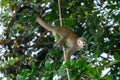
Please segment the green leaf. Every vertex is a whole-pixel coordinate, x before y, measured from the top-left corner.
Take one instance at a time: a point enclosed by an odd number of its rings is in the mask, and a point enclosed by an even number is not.
[[[10,66],[15,65],[13,64],[17,61],[14,59],[10,59],[8,62],[8,63]]]
[[[120,60],[113,60],[113,62],[112,60],[108,66],[110,66],[116,64],[120,62]]]
[[[32,62],[31,65],[33,71],[36,67],[35,64],[35,63],[36,62]]]
[[[1,5],[5,7],[7,6],[7,4],[11,1],[9,0],[2,0],[1,3],[2,1]]]
[[[23,76],[27,76],[30,72],[30,70],[29,69],[26,69],[22,70],[21,76],[22,75]]]
[[[23,76],[19,74],[18,74],[16,78],[18,80],[24,80],[25,78],[25,76]]]
[[[110,63],[105,60],[100,61],[102,62],[103,66],[105,66],[109,64]]]
[[[89,15],[88,11],[85,11],[85,15],[88,16]]]
[[[45,67],[46,69],[50,69],[50,61],[46,61],[45,63]]]
[[[91,29],[90,27],[89,32],[94,35],[95,33],[95,31],[92,27]]]
[[[62,77],[66,75],[66,70],[63,69],[59,71],[59,75]]]
[[[95,58],[99,57],[98,56],[98,53],[96,53],[92,56]]]
[[[105,76],[100,79],[101,80],[112,80],[109,76]]]
[[[77,60],[76,63],[77,66],[82,69],[83,68],[87,65],[87,64],[86,60]]]
[[[120,56],[116,51],[114,54],[114,57],[116,60],[120,60]]]
[[[67,65],[64,64],[60,66],[60,70],[64,70],[66,67],[67,69]]]
[[[20,32],[21,31],[25,28],[20,24],[18,24],[17,28]]]
[[[64,64],[59,68],[62,69],[68,68],[72,67],[72,69],[75,65],[73,64],[76,63],[71,60],[69,60],[64,63],[66,64]]]
[[[67,67],[71,67],[76,66],[74,64],[76,63],[72,60],[68,60],[65,64]]]
[[[54,51],[50,51],[48,54],[51,56],[53,56],[53,57],[58,55],[58,51],[56,50],[52,50]]]

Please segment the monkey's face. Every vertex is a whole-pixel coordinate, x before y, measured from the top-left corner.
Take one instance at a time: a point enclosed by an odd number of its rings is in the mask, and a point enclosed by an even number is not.
[[[77,40],[77,44],[80,48],[84,48],[86,45],[86,39],[84,38],[78,38]]]

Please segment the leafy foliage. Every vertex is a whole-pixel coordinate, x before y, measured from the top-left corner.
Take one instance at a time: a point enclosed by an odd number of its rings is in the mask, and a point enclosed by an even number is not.
[[[1,0],[1,21],[5,29],[0,37],[0,48],[1,52],[0,59],[0,73],[4,75],[3,77],[0,77],[0,79],[6,78],[9,80],[9,79],[18,80],[51,80],[56,78],[56,75],[63,80],[67,79],[65,68],[69,68],[70,76],[71,80],[79,80],[83,79],[88,80],[116,80],[120,79],[120,43],[120,10],[119,12],[120,6],[120,1],[118,0],[61,0],[61,9],[62,13],[63,25],[70,28],[80,36],[84,36],[87,40],[88,44],[85,50],[81,50],[80,52],[76,52],[75,56],[77,57],[72,60],[68,61],[67,62],[63,64],[63,54],[62,47],[54,47],[54,39],[52,35],[48,31],[41,27],[40,26],[36,21],[35,15],[33,11],[27,10],[27,9],[18,14],[18,17],[16,21],[15,18],[16,13],[21,6],[26,5],[31,5],[36,11],[40,11],[41,15],[48,24],[54,24],[55,26],[59,26],[58,4],[57,0],[23,0],[25,1],[17,0]],[[109,70],[106,74],[102,72],[107,69],[109,69]]]

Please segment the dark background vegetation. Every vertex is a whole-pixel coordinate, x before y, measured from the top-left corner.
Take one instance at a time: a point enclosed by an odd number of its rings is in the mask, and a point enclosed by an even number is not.
[[[4,75],[1,79],[5,78],[15,80],[52,80],[55,75],[58,75],[62,80],[66,80],[67,78],[66,73],[64,69],[67,67],[69,68],[70,76],[71,80],[83,80],[81,79],[90,80],[119,80],[120,78],[120,22],[120,1],[118,0],[61,0],[61,9],[63,21],[63,25],[70,28],[71,29],[80,36],[82,36],[86,38],[88,42],[87,43],[86,49],[76,52],[75,56],[77,56],[78,57],[66,63],[67,64],[63,64],[63,54],[62,47],[54,47],[54,38],[51,33],[50,33],[39,25],[36,21],[35,13],[27,9],[20,13],[16,21],[15,18],[14,20],[15,14],[21,6],[27,5],[31,5],[36,11],[40,11],[42,18],[50,25],[60,26],[59,17],[58,4],[57,0],[1,0],[1,3],[0,1],[2,11],[1,12],[1,21],[4,27],[4,30],[2,35],[0,35],[0,49],[1,53],[0,58],[0,72]],[[108,71],[107,73],[103,75],[102,71],[107,69]]]

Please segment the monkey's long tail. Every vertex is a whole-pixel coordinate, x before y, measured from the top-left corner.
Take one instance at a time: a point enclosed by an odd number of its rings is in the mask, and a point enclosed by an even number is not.
[[[44,22],[46,21],[44,21],[37,15],[36,19],[39,24],[43,27],[49,31],[53,31],[54,29],[52,28],[55,28],[51,26],[46,23]]]
[[[52,28],[55,28],[49,25],[38,16],[38,13],[40,13],[35,10],[30,6],[22,6],[24,7],[20,7],[18,11],[16,12],[15,19],[17,20],[19,15],[18,14],[23,11],[23,10],[28,9],[34,12],[36,15],[37,22],[43,27],[49,31],[52,31],[52,33],[54,29]]]

